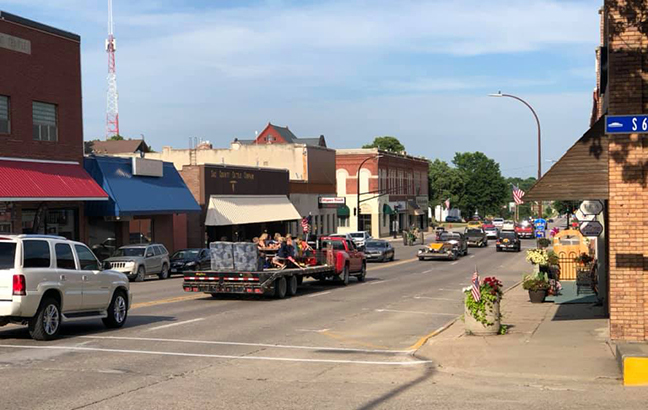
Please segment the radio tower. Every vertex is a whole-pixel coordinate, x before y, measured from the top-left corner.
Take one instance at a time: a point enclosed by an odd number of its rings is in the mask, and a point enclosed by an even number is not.
[[[119,134],[118,96],[116,77],[115,57],[116,45],[116,41],[114,37],[113,28],[112,0],[108,0],[108,37],[105,43],[108,56],[108,73],[107,80],[108,84],[107,93],[106,130],[106,139]]]

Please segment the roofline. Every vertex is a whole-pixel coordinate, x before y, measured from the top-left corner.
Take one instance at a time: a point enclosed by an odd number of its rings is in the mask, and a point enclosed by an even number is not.
[[[82,41],[79,35],[31,20],[0,10],[0,20],[6,20],[6,21],[21,25],[51,34],[66,38],[78,42]]]
[[[48,160],[36,159],[24,158],[4,157],[0,157],[0,161],[8,161],[23,162],[46,163],[51,164],[74,165],[81,165],[76,161],[64,161]]]
[[[259,171],[267,171],[276,172],[289,173],[291,172],[287,169],[282,168],[262,167],[244,166],[240,165],[220,164],[215,164],[208,163],[204,164],[198,164],[193,166],[195,166],[227,168],[231,168],[243,170]],[[183,169],[186,165],[183,165]]]
[[[379,154],[385,156],[391,156],[397,158],[409,159],[414,160],[425,162],[430,162],[427,158],[422,157],[418,157],[406,154],[395,153],[390,151],[386,151],[375,148],[354,148],[350,149],[336,149],[336,155],[356,155]]]

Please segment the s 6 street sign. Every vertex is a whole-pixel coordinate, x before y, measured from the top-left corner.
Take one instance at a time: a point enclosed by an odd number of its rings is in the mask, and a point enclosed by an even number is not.
[[[614,116],[608,115],[605,119],[605,134],[617,134],[640,133],[648,133],[648,115],[640,114],[635,115],[626,115]]]
[[[593,237],[597,237],[603,232],[603,227],[601,223],[597,221],[590,221],[586,222],[582,222],[580,225],[580,229],[581,233],[585,236]]]
[[[599,200],[593,201],[583,201],[578,209],[585,215],[598,215],[603,211],[604,207],[603,202]]]

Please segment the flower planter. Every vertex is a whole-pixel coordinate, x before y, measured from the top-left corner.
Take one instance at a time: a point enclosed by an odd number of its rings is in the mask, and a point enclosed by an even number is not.
[[[528,292],[531,303],[543,303],[545,299],[547,291],[545,290],[538,290],[534,291],[530,290]]]
[[[479,336],[495,335],[499,334],[501,325],[500,320],[500,309],[499,302],[494,302],[491,310],[487,309],[486,318],[488,322],[493,324],[489,326],[484,325],[475,319],[471,314],[470,310],[466,306],[464,311],[465,327],[466,333]]]

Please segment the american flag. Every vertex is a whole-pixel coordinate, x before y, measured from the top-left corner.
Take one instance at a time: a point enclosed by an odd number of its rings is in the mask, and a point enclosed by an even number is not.
[[[477,269],[475,269],[475,271],[472,277],[472,286],[471,291],[473,298],[476,302],[480,302],[481,298],[479,279],[479,275],[477,271]]]
[[[450,200],[449,198],[445,201],[445,205],[446,209],[450,209]]]
[[[524,202],[522,199],[525,194],[525,192],[518,187],[514,185],[513,186],[513,192],[512,190],[513,198],[514,200],[517,205],[523,204]]]
[[[301,222],[302,228],[304,233],[308,233],[310,230],[310,217],[303,217]]]

